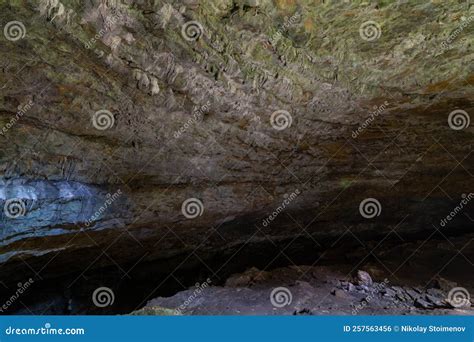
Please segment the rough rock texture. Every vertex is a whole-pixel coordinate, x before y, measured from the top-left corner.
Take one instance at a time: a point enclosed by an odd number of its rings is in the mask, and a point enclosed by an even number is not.
[[[386,278],[367,286],[356,286],[333,267],[292,266],[265,272],[266,276],[257,282],[244,282],[257,271],[253,270],[232,276],[243,280],[238,287],[227,284],[223,287],[211,286],[203,288],[196,286],[167,298],[160,297],[149,301],[145,307],[134,312],[134,314],[163,315],[289,315],[364,315],[384,314],[474,315],[471,301],[467,299],[457,302],[450,301],[448,290],[437,287],[429,287],[425,289],[418,287],[402,287],[394,285]],[[343,271],[344,265],[338,265]]]
[[[431,234],[462,199],[473,191],[473,124],[458,130],[450,128],[447,116],[458,108],[473,116],[473,5],[458,1],[388,2],[334,2],[275,0],[248,1],[240,0],[198,1],[28,0],[1,2],[0,17],[3,28],[14,19],[24,24],[24,36],[16,40],[0,38],[0,126],[4,128],[0,137],[1,205],[13,199],[19,200],[21,216],[12,218],[2,213],[0,235],[0,259],[3,283],[15,282],[29,272],[41,278],[113,265],[184,256],[196,251],[211,255],[238,248],[246,242],[283,241],[302,236],[314,238],[322,247],[350,230],[382,238],[394,229],[401,234]],[[467,207],[446,224],[445,234],[461,234],[473,224]],[[372,196],[381,203],[380,215],[369,220],[359,214],[359,203]],[[191,220],[183,215],[181,206],[187,198],[198,198],[204,206],[201,215]],[[380,38],[370,41],[362,39],[359,27],[371,19],[381,27]],[[270,122],[274,111],[288,111],[292,122],[286,129],[275,129]],[[286,201],[283,214],[276,210]],[[189,21],[197,21],[200,25],[188,27]],[[371,117],[365,128],[357,130]]]

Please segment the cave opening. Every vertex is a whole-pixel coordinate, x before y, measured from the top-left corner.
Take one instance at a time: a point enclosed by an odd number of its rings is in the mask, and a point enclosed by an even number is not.
[[[413,313],[420,309],[425,314],[439,314],[453,308],[441,303],[450,287],[460,283],[469,288],[473,286],[472,277],[466,272],[474,255],[472,249],[466,249],[466,239],[472,239],[473,235],[418,234],[401,237],[385,237],[383,250],[379,248],[382,239],[373,240],[368,236],[357,236],[352,232],[348,232],[347,236],[336,240],[322,240],[317,245],[311,237],[301,237],[296,239],[242,244],[218,254],[208,254],[197,252],[164,260],[149,261],[95,268],[79,273],[74,273],[48,279],[36,279],[17,302],[13,302],[6,313],[43,315],[54,314],[70,315],[85,314],[103,315],[110,314],[175,314],[181,306],[188,314],[244,314],[269,313],[266,305],[267,297],[277,284],[284,284],[295,293],[309,291],[313,297],[318,291],[325,294],[327,298],[321,295],[317,303],[303,303],[288,314],[322,314],[326,313],[349,314],[361,308],[349,295],[371,300],[374,307],[368,312],[379,313],[388,308],[399,314]],[[216,289],[216,293],[200,305],[183,306],[201,288]],[[99,307],[93,299],[94,291],[104,287],[112,289],[113,303]],[[239,288],[254,289],[258,294],[252,300],[252,305],[237,303],[242,294],[232,291]],[[370,287],[382,292],[382,299],[372,298],[358,275],[361,270],[369,275],[371,283]],[[0,296],[7,302],[15,286],[11,283],[9,288],[4,284],[5,291],[0,291]],[[428,296],[432,301],[422,300],[423,295]],[[426,247],[422,250],[418,247],[422,244]],[[449,267],[439,267],[448,263]]]

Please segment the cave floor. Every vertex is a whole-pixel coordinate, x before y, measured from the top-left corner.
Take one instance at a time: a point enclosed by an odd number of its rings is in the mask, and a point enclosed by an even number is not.
[[[205,283],[197,284],[185,291],[181,291],[170,297],[159,297],[149,301],[143,309],[134,312],[134,314],[163,315],[181,314],[186,315],[377,315],[383,314],[398,315],[473,315],[474,311],[469,300],[462,302],[450,302],[447,295],[457,284],[450,280],[440,277],[433,278],[423,286],[400,286],[409,281],[402,278],[392,280],[380,277],[382,271],[372,268],[372,277],[366,272],[356,272],[353,277],[349,277],[343,271],[346,267],[342,265],[334,266],[294,266],[277,268],[271,271],[261,271],[256,268],[250,268],[245,272],[231,276],[222,287]]]

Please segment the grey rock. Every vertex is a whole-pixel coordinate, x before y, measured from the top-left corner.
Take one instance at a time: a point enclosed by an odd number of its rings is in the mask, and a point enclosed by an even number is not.
[[[347,290],[350,292],[355,292],[356,290],[356,288],[353,284],[349,282],[347,286]]]
[[[406,293],[414,300],[418,298],[419,296],[420,298],[420,294],[414,290],[409,288],[409,289],[406,290]]]
[[[426,293],[434,297],[441,298],[445,298],[446,295],[444,291],[443,291],[439,289],[431,288],[426,290]]]
[[[433,305],[425,300],[421,298],[417,298],[414,303],[415,307],[426,309],[429,309],[433,307]]]
[[[441,298],[428,294],[426,294],[425,297],[427,301],[439,307],[443,306],[444,301],[443,298]]]
[[[356,288],[356,290],[363,293],[367,293],[368,289],[368,287],[363,285],[357,285]]]
[[[300,309],[296,309],[293,314],[294,315],[313,315],[312,311],[308,308],[302,308]]]
[[[386,288],[384,291],[384,296],[391,297],[395,296],[396,295],[396,291],[395,291],[390,288]]]
[[[392,286],[392,289],[398,294],[404,294],[405,292],[403,288],[398,286]]]
[[[397,299],[403,302],[406,301],[406,298],[403,294],[397,293],[396,296]]]
[[[371,276],[366,272],[361,270],[358,270],[357,273],[357,281],[359,285],[364,286],[371,286],[373,283]]]
[[[340,298],[344,298],[344,299],[348,298],[348,296],[346,292],[340,289],[333,289],[330,293],[336,297]]]

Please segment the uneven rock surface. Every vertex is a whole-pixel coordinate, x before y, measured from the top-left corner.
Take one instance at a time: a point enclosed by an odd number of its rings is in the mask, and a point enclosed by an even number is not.
[[[167,298],[157,298],[148,302],[144,308],[133,314],[163,315],[294,315],[365,315],[383,314],[474,315],[471,300],[466,298],[454,302],[448,293],[452,288],[440,288],[439,283],[434,282],[426,288],[401,286],[392,285],[387,278],[378,282],[374,282],[369,286],[355,284],[347,279],[342,272],[333,267],[292,266],[271,271],[261,272],[257,269],[251,269],[241,274],[234,275],[233,279],[240,279],[239,287],[227,283],[223,287],[198,284],[194,287]],[[344,265],[338,265],[340,270],[344,270]],[[441,281],[447,281],[441,277]]]
[[[231,260],[244,244],[272,243],[286,245],[303,236],[323,249],[340,238],[351,238],[352,233],[381,240],[392,234],[421,237],[436,234],[459,236],[472,229],[473,125],[468,122],[473,112],[474,5],[460,1],[337,2],[265,0],[254,1],[234,0],[202,1],[27,0],[1,2],[0,17],[4,33],[0,40],[0,174],[0,203],[3,208],[0,233],[1,283],[8,286],[31,276],[41,279],[85,272],[107,266],[116,267],[124,277],[139,263],[155,260],[181,260],[172,266],[186,265],[198,254],[198,265],[226,252]],[[375,212],[362,214],[359,205],[367,198],[376,198]],[[362,29],[367,21],[375,21],[375,33]],[[469,202],[446,220],[442,221],[464,200]]]

